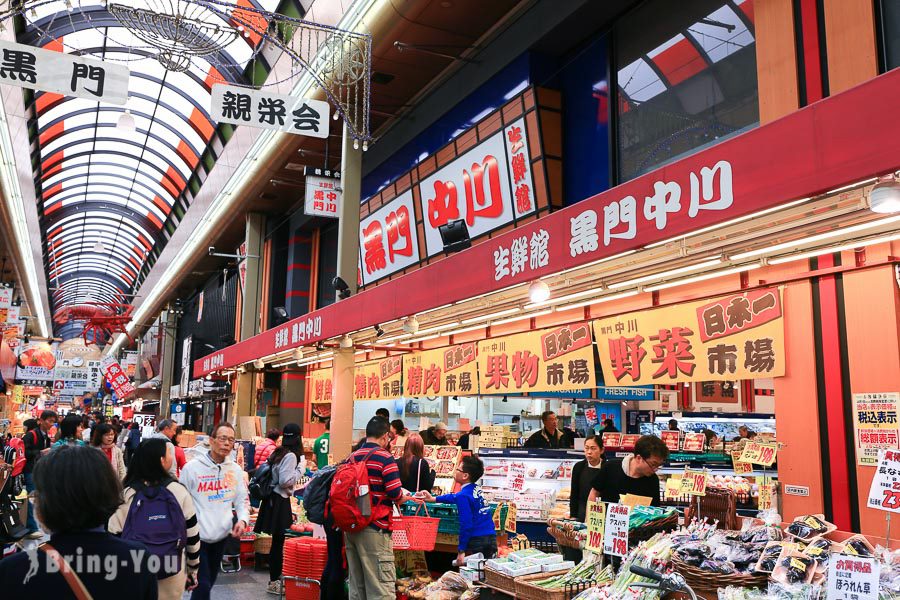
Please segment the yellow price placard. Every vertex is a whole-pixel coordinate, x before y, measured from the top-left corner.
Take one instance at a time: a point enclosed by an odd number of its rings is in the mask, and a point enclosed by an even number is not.
[[[741,462],[741,453],[737,452],[733,452],[731,453],[733,464],[733,468],[735,475],[744,475],[753,473],[753,464],[748,462]]]
[[[605,503],[598,501],[588,502],[587,513],[587,538],[585,544],[585,548],[591,552],[602,553],[605,529],[606,507]]]
[[[505,528],[507,532],[516,533],[517,531],[516,525],[517,513],[517,509],[515,503],[509,503],[508,506],[508,510],[506,520]]]
[[[630,507],[639,506],[650,506],[652,499],[648,497],[634,494],[626,494],[620,496],[619,503]]]
[[[767,510],[772,508],[773,500],[773,492],[774,484],[767,481],[759,485],[758,504],[758,510]]]
[[[664,491],[664,500],[675,500],[682,496],[681,490],[682,478],[679,476],[671,476],[666,479]]]
[[[688,469],[686,469],[682,477],[680,492],[684,494],[699,496],[705,496],[708,476],[707,472]]]
[[[767,466],[771,466],[776,461],[779,445],[776,443],[769,443],[749,442],[745,447],[739,461]]]

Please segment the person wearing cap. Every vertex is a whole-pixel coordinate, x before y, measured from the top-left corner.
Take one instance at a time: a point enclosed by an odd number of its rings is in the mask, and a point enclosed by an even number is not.
[[[423,439],[425,445],[448,445],[447,433],[448,426],[443,422],[438,422],[437,424],[419,433]]]
[[[293,523],[290,499],[299,476],[298,465],[302,450],[300,425],[288,422],[282,429],[282,445],[275,449],[267,461],[272,470],[275,487],[272,493],[262,501],[255,529],[256,533],[269,533],[272,537],[272,544],[269,559],[269,572],[270,580],[266,592],[279,595],[282,593],[281,584],[285,532]]]

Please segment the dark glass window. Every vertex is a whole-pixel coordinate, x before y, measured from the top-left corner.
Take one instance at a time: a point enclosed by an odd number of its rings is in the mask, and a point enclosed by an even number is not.
[[[900,66],[900,3],[896,0],[880,0],[877,5],[879,9],[880,28],[882,52],[882,61],[884,70],[887,71]]]
[[[614,61],[617,89],[617,132],[619,181],[627,181],[661,165],[755,126],[759,120],[753,0],[697,0],[689,3],[650,0],[626,16],[616,27]]]

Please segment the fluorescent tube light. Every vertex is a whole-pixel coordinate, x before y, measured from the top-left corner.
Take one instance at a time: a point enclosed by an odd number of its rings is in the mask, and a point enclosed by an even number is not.
[[[461,320],[459,324],[467,324],[490,320],[494,318],[512,314],[520,311],[522,308],[515,307],[513,308],[507,309],[484,315]]]
[[[652,274],[621,282],[610,284],[608,289],[617,289],[634,286],[646,282],[661,279],[671,276],[692,272],[716,265],[721,264],[722,260],[718,258],[666,271],[660,273]]]
[[[850,250],[871,245],[888,242],[900,239],[900,233],[879,237],[866,239],[831,247],[817,249],[795,254],[772,258],[768,260],[769,264],[776,265],[833,253]]]
[[[575,308],[617,300],[637,295],[640,292],[637,290],[629,290],[629,291],[603,296],[588,300],[563,306],[557,307],[557,311],[567,310]]]
[[[492,321],[490,325],[500,325],[523,320],[545,315],[554,312],[554,309],[550,308],[545,310],[540,311],[526,314],[518,316],[497,321]]]
[[[449,336],[457,335],[459,334],[486,328],[489,324],[485,323],[483,324],[477,325],[446,332],[442,335]]]
[[[715,271],[679,280],[652,285],[644,288],[645,293],[679,286],[702,281],[739,273],[758,268],[762,265],[757,262],[728,269]]]

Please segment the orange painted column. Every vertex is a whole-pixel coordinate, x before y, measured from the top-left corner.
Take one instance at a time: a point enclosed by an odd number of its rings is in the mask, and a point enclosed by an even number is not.
[[[850,272],[844,275],[844,299],[845,305],[847,356],[849,364],[849,383],[851,393],[900,392],[900,295],[893,268],[887,265],[883,267]],[[865,508],[869,490],[875,471],[875,467],[851,465],[851,472],[855,469],[858,486],[861,534],[882,537],[885,533],[885,512]],[[869,250],[869,256],[876,252],[887,251],[887,245]],[[900,528],[894,527],[895,537],[900,537]]]
[[[785,443],[778,456],[778,479],[780,483],[783,520],[788,521],[798,515],[820,513],[824,512],[821,451],[819,438],[816,365],[811,283],[805,280],[786,285],[783,290],[784,321],[786,364],[785,376],[775,378],[775,407],[777,438]],[[783,493],[785,485],[809,487],[809,496],[788,496]]]

